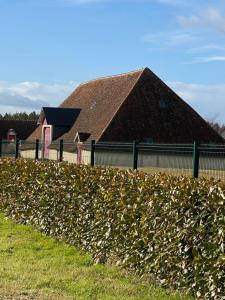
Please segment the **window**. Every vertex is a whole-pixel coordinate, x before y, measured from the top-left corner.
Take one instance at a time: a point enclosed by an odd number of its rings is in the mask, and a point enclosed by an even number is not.
[[[160,99],[162,100],[159,100],[159,104],[160,108],[166,108],[168,106],[167,101],[163,100],[165,99]]]
[[[154,143],[153,138],[145,138],[145,142],[148,143],[153,143],[153,141]]]

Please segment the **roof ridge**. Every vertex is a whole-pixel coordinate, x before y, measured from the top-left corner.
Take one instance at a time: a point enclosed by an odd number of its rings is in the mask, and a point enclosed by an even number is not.
[[[108,79],[124,76],[129,75],[140,72],[142,73],[146,68],[145,66],[145,68],[141,68],[133,71],[117,74],[114,75],[104,76],[93,79],[80,83],[78,87],[86,84],[100,80]]]

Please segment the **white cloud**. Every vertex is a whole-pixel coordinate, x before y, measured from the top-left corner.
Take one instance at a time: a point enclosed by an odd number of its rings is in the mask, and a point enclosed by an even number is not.
[[[208,44],[206,45],[205,45],[197,47],[192,48],[187,50],[187,53],[191,54],[195,54],[209,52],[213,52],[211,51],[216,52],[214,51],[220,52],[224,52],[225,54],[225,45],[223,46],[215,44]]]
[[[221,122],[221,123],[225,124],[225,84],[215,85],[208,85],[192,84],[181,82],[168,82],[168,85],[202,116],[208,120],[214,119],[216,117],[217,121]]]
[[[222,13],[219,9],[213,8],[209,8],[209,9],[201,11],[200,13],[190,16],[179,16],[178,19],[179,24],[185,28],[196,28],[194,27],[201,28],[207,28],[215,30],[219,32],[225,33],[225,14]]]
[[[78,84],[72,81],[65,84],[45,84],[37,82],[29,82],[11,83],[0,81],[0,113],[4,113],[8,111],[23,111],[40,110],[42,106],[57,106],[61,102],[74,90],[77,85]]]
[[[207,39],[210,39],[209,36],[205,36],[199,33],[192,33],[182,30],[177,30],[179,31],[161,32],[150,34],[143,35],[140,39],[141,41],[154,47],[158,49],[164,50],[168,51],[168,48],[173,48],[177,51],[181,51],[188,55],[187,61],[183,63],[188,64],[208,63],[213,62],[225,62],[225,43],[224,41],[220,43],[217,41],[207,44]]]
[[[43,106],[49,105],[48,104],[48,102],[41,100],[31,100],[30,98],[20,95],[19,94],[15,95],[4,93],[0,93],[0,106],[4,106],[19,107],[24,109],[28,108],[36,110]]]
[[[199,62],[203,62],[201,63],[208,62],[225,62],[225,56],[211,56],[209,57],[203,57],[199,59]]]
[[[151,34],[142,35],[141,40],[142,41],[146,43],[159,45],[169,47],[173,47],[181,45],[188,44],[196,40],[196,36],[192,34],[192,35],[187,32],[181,31],[173,31],[169,32],[162,32]]]
[[[223,56],[213,56],[201,57],[197,57],[190,61],[185,63],[186,64],[199,64],[204,63],[219,62],[225,62],[225,55]]]

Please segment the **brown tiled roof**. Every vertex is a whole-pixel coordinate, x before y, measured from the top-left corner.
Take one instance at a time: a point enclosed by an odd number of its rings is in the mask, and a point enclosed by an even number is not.
[[[14,129],[17,135],[17,138],[21,140],[25,140],[35,129],[37,127],[37,123],[36,121],[18,120],[7,120],[3,119],[1,120],[0,121],[0,139],[6,139],[7,137],[7,133],[9,130],[10,129]]]
[[[110,122],[118,110],[121,105],[130,93],[140,77],[143,71],[143,69],[137,71],[115,76],[102,78],[94,80],[82,84],[58,107],[67,108],[82,108],[79,117],[71,128],[67,133],[60,137],[60,139],[74,140],[75,136],[77,132],[90,132],[91,134],[88,140],[94,139],[99,140],[103,132]],[[41,138],[41,127],[39,126],[31,135],[29,139],[35,140],[37,138]]]
[[[150,138],[153,142],[162,143],[191,143],[195,140],[202,142],[210,142],[221,143],[224,141],[197,113],[152,72],[147,68],[120,75],[102,78],[90,81],[79,86],[59,107],[64,108],[81,108],[81,113],[71,128],[59,138],[66,140],[73,140],[78,132],[85,132],[90,133],[88,141],[93,139],[97,141],[120,141],[129,142],[133,140],[143,141]],[[31,135],[29,139],[41,138],[41,127],[39,126]]]

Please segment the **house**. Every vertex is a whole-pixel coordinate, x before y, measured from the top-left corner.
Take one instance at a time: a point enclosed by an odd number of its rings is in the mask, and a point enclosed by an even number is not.
[[[0,140],[7,140],[12,141],[16,139],[22,140],[26,140],[31,133],[37,128],[37,123],[36,121],[18,120],[11,120],[1,119],[0,122]]]
[[[1,150],[1,155],[5,155],[9,156],[11,155],[15,155],[15,140],[26,140],[29,135],[37,128],[37,122],[35,121],[14,120],[13,120],[0,119],[0,132]]]
[[[192,143],[196,141],[203,143],[220,143],[224,142],[223,138],[216,133],[205,121],[201,116],[173,91],[148,68],[144,68],[136,71],[124,74],[95,79],[82,84],[67,98],[62,103],[58,108],[43,108],[38,122],[38,126],[29,137],[28,140],[40,139],[44,142],[43,156],[47,158],[57,158],[57,152],[55,144],[61,139],[68,141],[81,143],[88,142],[92,140],[110,142],[131,142],[134,140],[141,142],[166,143]],[[69,145],[65,146],[65,156],[71,156],[75,151],[74,146]]]

